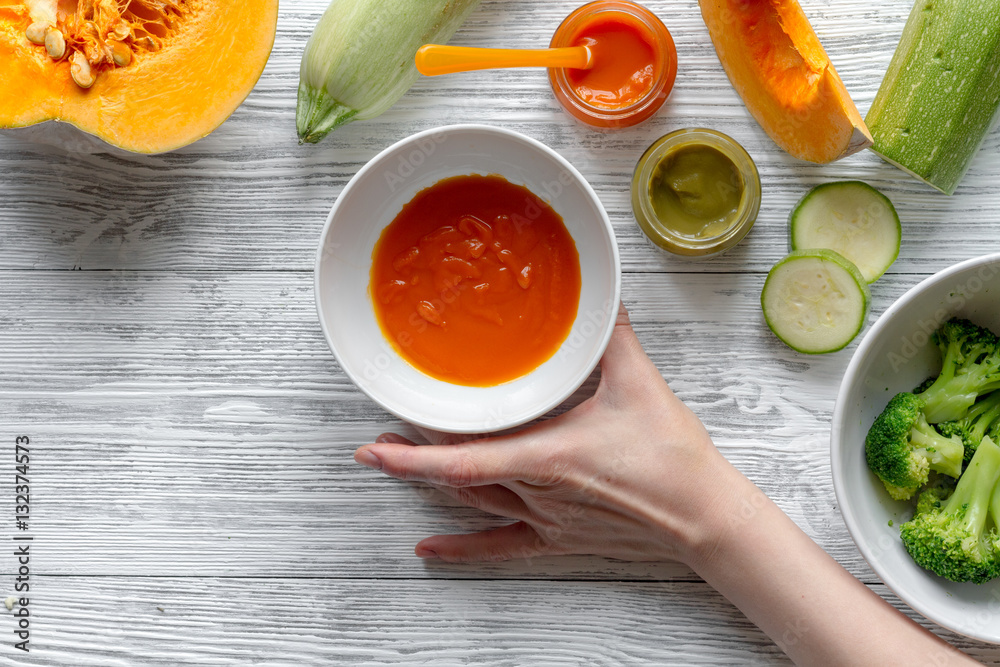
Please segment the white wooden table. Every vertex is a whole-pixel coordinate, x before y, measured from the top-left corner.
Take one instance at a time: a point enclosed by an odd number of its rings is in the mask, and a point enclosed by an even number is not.
[[[748,115],[717,61],[694,0],[648,0],[677,40],[680,68],[672,97],[656,119],[633,131],[605,136],[574,125],[553,102],[543,70],[471,73],[421,81],[384,117],[340,129],[318,146],[298,146],[294,114],[299,56],[326,0],[283,0],[272,58],[253,94],[217,132],[188,148],[161,156],[74,155],[14,138],[0,138],[0,484],[0,599],[15,592],[14,536],[30,536],[30,654],[13,649],[15,620],[0,608],[0,663],[52,665],[258,665],[399,664],[589,665],[786,663],[780,649],[690,571],[676,564],[630,564],[585,556],[475,566],[426,563],[411,555],[414,542],[431,533],[479,530],[502,521],[456,505],[427,487],[390,480],[353,463],[353,449],[388,428],[414,434],[375,406],[347,380],[324,343],[315,314],[312,287],[313,254],[328,210],[351,175],[382,148],[415,131],[453,122],[483,122],[520,131],[553,146],[591,180],[614,222],[623,261],[623,295],[643,344],[676,392],[704,419],[721,450],[850,571],[907,613],[860,557],[840,518],[831,483],[827,440],[835,393],[853,349],[815,358],[794,354],[768,333],[757,298],[766,272],[786,251],[786,215],[810,186],[833,179],[861,178],[881,189],[896,203],[905,229],[900,259],[874,289],[874,317],[920,279],[957,261],[997,249],[1000,232],[1000,135],[992,133],[955,197],[940,195],[867,153],[825,167],[795,161],[777,148]],[[757,161],[765,191],[758,224],[741,246],[717,260],[688,263],[662,258],[644,244],[630,213],[627,191],[633,165],[646,146],[668,130],[707,126],[735,136]],[[870,105],[910,9],[911,0],[803,0],[802,4],[863,114]],[[485,0],[454,40],[467,45],[542,46],[577,1]],[[30,437],[30,530],[17,531],[14,522],[14,445],[16,436]],[[1000,649],[935,630],[985,662],[1000,664]],[[593,377],[570,404],[594,389]]]

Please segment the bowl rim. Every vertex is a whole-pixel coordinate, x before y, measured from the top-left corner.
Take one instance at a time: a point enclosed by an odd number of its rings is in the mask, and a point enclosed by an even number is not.
[[[909,595],[894,572],[885,570],[879,565],[872,549],[857,537],[862,533],[853,506],[848,499],[844,481],[845,467],[844,449],[840,444],[848,399],[848,389],[868,361],[878,336],[895,314],[917,298],[930,287],[950,279],[971,269],[993,264],[1000,264],[1000,251],[968,259],[934,273],[910,288],[883,312],[865,335],[847,366],[838,391],[831,421],[830,450],[832,479],[835,495],[841,515],[854,543],[865,560],[879,578],[900,600],[931,621],[957,634],[989,643],[1000,643],[996,638],[987,638],[955,627],[932,607]]]
[[[338,195],[326,219],[320,237],[314,265],[314,297],[319,323],[326,341],[341,369],[352,383],[380,407],[403,421],[427,429],[459,434],[473,434],[501,431],[522,425],[548,412],[564,402],[584,383],[599,363],[613,334],[621,301],[621,265],[620,252],[613,226],[604,205],[587,179],[565,158],[552,148],[537,140],[514,130],[484,124],[464,123],[434,127],[409,135],[389,145],[367,161],[349,180]],[[475,427],[454,427],[421,418],[419,414],[408,414],[387,405],[363,384],[344,363],[327,325],[320,296],[322,290],[320,278],[326,244],[335,217],[347,193],[371,171],[375,170],[386,157],[402,146],[417,142],[426,137],[459,132],[473,132],[491,134],[526,144],[546,154],[577,181],[586,195],[595,204],[611,250],[614,281],[612,302],[609,307],[609,316],[593,353],[577,371],[569,376],[565,388],[520,417],[501,422],[495,420]]]

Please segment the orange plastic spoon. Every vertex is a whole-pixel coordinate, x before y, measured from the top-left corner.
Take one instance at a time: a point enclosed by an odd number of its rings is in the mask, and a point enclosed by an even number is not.
[[[520,67],[542,67],[584,69],[590,69],[593,65],[593,57],[590,49],[586,46],[540,49],[496,49],[425,44],[417,51],[415,59],[417,69],[422,75],[430,76],[475,70]]]

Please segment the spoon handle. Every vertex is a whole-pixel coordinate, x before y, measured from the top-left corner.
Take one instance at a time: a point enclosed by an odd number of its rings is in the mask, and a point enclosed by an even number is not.
[[[415,59],[417,70],[425,76],[431,76],[473,70],[520,67],[546,67],[588,69],[593,66],[591,50],[586,46],[540,49],[496,49],[425,44],[417,51]]]

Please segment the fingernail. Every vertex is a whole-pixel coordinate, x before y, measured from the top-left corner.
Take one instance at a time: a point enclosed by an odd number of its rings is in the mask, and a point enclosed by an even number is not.
[[[416,555],[421,558],[426,559],[435,559],[439,558],[438,554],[434,551],[425,547],[417,547],[415,550]]]
[[[376,470],[382,470],[382,461],[374,453],[369,450],[361,450],[356,452],[354,457],[355,461],[363,465]]]
[[[388,433],[384,433],[380,435],[375,439],[375,443],[388,443],[395,442],[394,438],[394,434]]]

